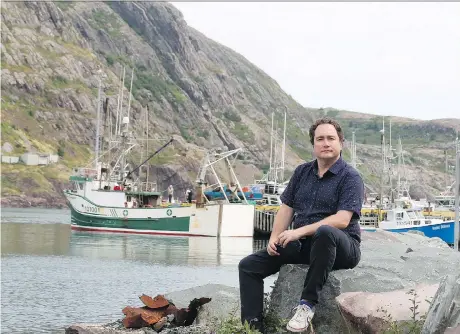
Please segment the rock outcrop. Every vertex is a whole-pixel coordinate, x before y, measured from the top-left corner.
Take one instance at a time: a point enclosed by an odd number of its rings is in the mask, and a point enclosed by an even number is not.
[[[460,270],[457,266],[457,274],[449,275],[443,279],[431,304],[430,309],[426,317],[426,320],[422,330],[422,334],[455,333],[460,333]]]
[[[363,239],[361,247],[362,259],[355,269],[332,271],[322,293],[313,322],[316,333],[338,333],[347,332],[349,325],[362,330],[363,333],[377,333],[376,329],[381,325],[384,314],[362,314],[362,305],[376,305],[381,306],[391,314],[392,305],[397,303],[397,299],[407,297],[404,302],[406,306],[411,296],[404,293],[423,284],[428,285],[439,284],[443,277],[455,271],[460,272],[460,254],[455,252],[439,239],[431,239],[415,234],[399,234],[387,232],[363,233]],[[272,293],[272,307],[276,314],[283,318],[290,318],[292,307],[298,304],[304,280],[309,266],[303,265],[286,265],[282,267]],[[436,289],[432,286],[425,289],[424,296],[433,297]],[[353,304],[349,303],[352,295],[346,293],[361,293],[362,299],[355,299]],[[406,290],[402,293],[390,293],[396,290]],[[397,298],[388,300],[383,297]],[[408,319],[393,319],[397,320],[410,320]],[[405,317],[409,317],[408,311]],[[369,297],[371,301],[365,299]]]

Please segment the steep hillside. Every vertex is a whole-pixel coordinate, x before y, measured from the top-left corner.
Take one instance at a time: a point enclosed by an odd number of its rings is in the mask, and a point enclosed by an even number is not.
[[[263,165],[267,164],[270,141],[267,130],[270,126],[272,111],[279,122],[286,108],[290,114],[288,126],[293,149],[287,151],[287,166],[292,169],[300,160],[295,151],[308,158],[308,151],[303,146],[306,136],[305,131],[312,119],[299,104],[281,90],[276,82],[237,53],[208,39],[198,32],[187,26],[180,13],[171,5],[164,3],[115,2],[109,3],[71,2],[2,2],[2,143],[8,154],[18,154],[31,150],[46,152],[60,152],[67,167],[87,163],[91,155],[95,132],[95,116],[99,69],[105,76],[102,84],[104,94],[109,97],[109,108],[113,115],[117,104],[118,79],[124,65],[126,69],[125,87],[129,87],[131,69],[134,69],[133,96],[131,103],[132,128],[137,135],[141,135],[143,122],[142,115],[148,109],[150,136],[160,138],[150,151],[160,147],[169,136],[175,134],[185,139],[176,143],[175,151],[195,152],[201,148],[220,147],[225,150],[244,146],[246,161],[239,163],[238,169],[247,171],[250,164],[246,182],[250,181]],[[188,159],[179,159],[170,151],[170,157],[159,162],[163,166],[158,176],[159,183],[170,182],[187,185],[197,171],[199,154],[188,153]],[[14,167],[3,165],[2,179],[9,186],[2,189],[2,198],[24,193],[27,188],[15,183]],[[128,91],[124,91],[125,109],[128,104]],[[44,177],[46,168],[36,168]],[[37,178],[30,178],[29,186]]]
[[[119,79],[124,66],[126,74],[123,104],[126,111],[128,105],[131,69],[134,75],[130,114],[131,127],[138,138],[145,135],[145,114],[148,113],[149,137],[158,139],[150,148],[151,153],[173,135],[178,139],[174,145],[152,161],[155,166],[150,174],[164,190],[169,183],[175,184],[179,193],[193,182],[204,150],[219,147],[225,150],[243,146],[245,154],[236,167],[242,182],[252,182],[268,164],[270,141],[271,112],[275,112],[275,120],[281,129],[284,111],[288,112],[286,168],[291,170],[304,159],[311,159],[311,147],[308,141],[308,128],[314,118],[329,111],[304,108],[283,91],[275,81],[239,54],[207,38],[186,24],[180,12],[170,4],[158,2],[5,2],[1,3],[2,27],[1,44],[2,94],[2,154],[18,155],[27,151],[58,152],[62,159],[58,166],[32,167],[2,164],[2,205],[63,205],[60,191],[65,185],[71,167],[86,164],[92,158],[95,133],[95,114],[99,79],[102,74],[103,97],[109,97],[109,110],[114,116],[117,105]],[[443,178],[437,165],[423,163],[421,155],[428,146],[435,146],[436,154],[452,136],[451,123],[438,122],[433,126],[415,120],[405,123],[401,120],[401,133],[424,131],[418,152],[412,150],[414,177],[426,181],[421,191],[435,192]],[[356,120],[340,112],[335,115],[343,122],[348,139],[352,128],[358,130],[359,156],[366,156],[366,164],[360,166],[370,186],[376,183],[372,175],[378,167],[378,138],[369,132],[361,137],[360,133],[377,120],[361,117]]]

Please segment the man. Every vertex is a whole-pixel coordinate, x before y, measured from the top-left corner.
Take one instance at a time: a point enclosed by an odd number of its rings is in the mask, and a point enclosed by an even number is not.
[[[174,190],[172,185],[169,185],[168,190],[168,199],[169,203],[172,203],[172,201]]]
[[[187,190],[187,202],[191,204],[192,202],[193,193],[192,190],[188,189]]]
[[[360,233],[359,218],[363,200],[364,188],[363,182],[358,172],[344,161],[341,156],[344,138],[340,125],[332,119],[324,118],[318,120],[310,127],[309,134],[316,159],[297,167],[287,187],[281,195],[282,204],[275,218],[274,226],[266,249],[255,253],[243,259],[239,264],[240,293],[241,297],[241,317],[243,323],[247,321],[252,327],[264,333],[263,318],[263,279],[277,272],[284,263],[309,264],[309,269],[295,314],[288,324],[287,329],[293,332],[302,332],[307,330],[314,314],[319,295],[331,270],[353,268],[360,262]],[[293,220],[295,229],[287,230]]]

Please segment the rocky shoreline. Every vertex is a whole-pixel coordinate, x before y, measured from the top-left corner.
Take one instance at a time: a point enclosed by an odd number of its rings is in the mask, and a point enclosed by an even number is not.
[[[409,327],[418,329],[414,333],[460,333],[460,325],[460,253],[456,252],[438,238],[427,238],[418,234],[408,233],[399,233],[383,232],[363,233],[362,252],[362,260],[355,269],[333,271],[322,293],[313,322],[316,333],[347,333],[351,328],[353,333],[382,333],[390,327]],[[215,284],[203,286],[166,294],[166,298],[174,300],[179,306],[184,307],[196,296],[211,298],[211,302],[200,308],[195,321],[191,326],[167,328],[157,331],[149,327],[132,330],[124,328],[120,320],[114,323],[94,325],[84,324],[75,324],[66,328],[66,334],[98,334],[157,333],[166,334],[217,333],[238,323],[240,310],[238,289]],[[297,304],[301,288],[307,272],[307,265],[285,265],[281,269],[277,280],[266,305],[272,319],[289,319],[292,315],[292,307]],[[266,334],[285,333],[284,326],[273,330],[268,330]],[[240,333],[243,331],[235,330],[233,326],[231,333]]]
[[[18,196],[12,196],[2,197],[0,200],[0,204],[2,208],[45,208],[64,209],[68,207],[66,203],[65,197],[49,195],[44,197],[37,197],[21,195]]]

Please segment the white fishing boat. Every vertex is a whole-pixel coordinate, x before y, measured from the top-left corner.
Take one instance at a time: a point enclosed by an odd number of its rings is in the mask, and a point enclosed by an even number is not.
[[[454,244],[455,236],[455,226],[454,221],[444,221],[440,219],[429,219],[424,217],[420,209],[404,209],[404,200],[396,200],[393,209],[388,209],[384,214],[384,219],[378,223],[376,216],[374,219],[362,219],[361,224],[361,229],[363,230],[372,232],[378,230],[382,230],[399,233],[413,231],[418,231],[423,233],[427,237],[437,237],[449,244]]]
[[[122,108],[124,84],[121,84],[118,107],[115,117],[115,129],[107,122],[113,118],[108,112],[107,102],[104,106],[105,123],[103,128],[109,130],[104,134],[108,137],[106,150],[100,150],[99,128],[100,118],[101,84],[99,88],[95,153],[95,161],[89,166],[74,169],[74,173],[70,178],[73,188],[64,191],[71,213],[71,229],[76,230],[98,232],[106,232],[195,236],[244,236],[251,237],[253,233],[254,206],[247,203],[230,203],[226,201],[216,204],[203,202],[202,189],[208,168],[219,179],[212,166],[219,161],[224,161],[236,178],[228,158],[242,149],[238,149],[220,154],[207,153],[198,174],[196,192],[196,204],[186,204],[164,203],[162,196],[155,183],[148,181],[148,172],[145,179],[142,179],[140,169],[153,157],[174,142],[172,138],[137,166],[129,156],[130,152],[141,147],[130,131],[129,109],[131,98],[129,93],[128,109],[125,113]],[[238,187],[241,191],[240,183],[236,181]]]

